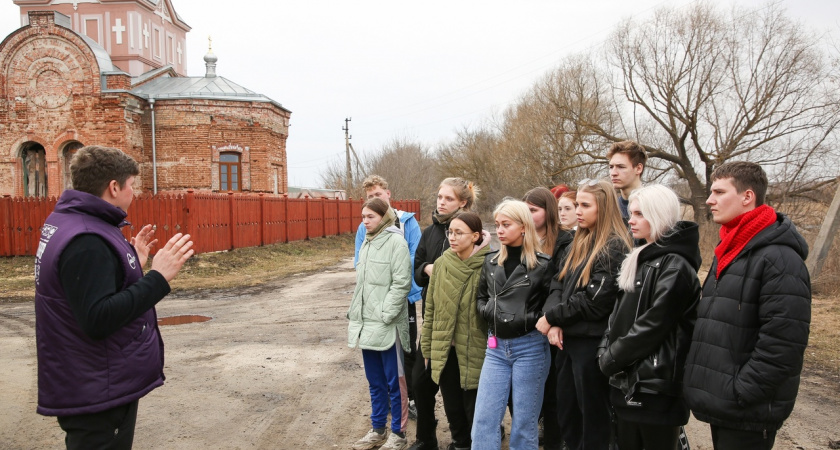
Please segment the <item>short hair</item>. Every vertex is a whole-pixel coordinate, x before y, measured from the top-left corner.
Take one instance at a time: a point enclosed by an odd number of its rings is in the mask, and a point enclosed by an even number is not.
[[[672,190],[665,186],[660,184],[653,184],[633,191],[628,198],[629,202],[637,201],[639,209],[645,219],[649,222],[651,231],[651,241],[657,241],[668,234],[674,227],[680,218],[680,202],[678,197]]]
[[[642,164],[643,170],[646,165],[647,159],[646,153],[643,147],[634,141],[630,140],[613,143],[607,153],[607,158],[610,159],[616,154],[620,153],[626,155],[634,168],[639,164]]]
[[[139,174],[139,165],[135,160],[118,149],[107,147],[91,145],[79,149],[71,161],[70,168],[72,185],[73,189],[101,197],[112,180],[116,180],[122,189],[128,178]]]
[[[570,200],[574,203],[576,203],[576,201],[577,191],[571,190],[566,192],[565,192],[559,197],[561,198],[565,198]]]
[[[389,208],[388,204],[384,200],[375,197],[368,200],[362,205],[362,209],[367,208],[382,217],[386,215]]]
[[[560,184],[550,189],[555,198],[555,199],[559,200],[564,193],[569,192],[570,188],[565,184]]]
[[[364,179],[362,185],[365,192],[377,186],[381,187],[384,190],[388,190],[388,184],[386,180],[382,177],[378,175],[370,175]]]
[[[756,206],[760,206],[764,204],[768,185],[768,180],[766,174],[760,165],[751,162],[741,161],[724,163],[716,168],[711,175],[711,182],[721,179],[730,179],[737,192],[741,193],[748,189],[752,190],[755,194],[756,198]]]
[[[479,237],[475,244],[476,245],[480,245],[483,241],[484,237],[482,232],[483,230],[483,224],[481,219],[479,215],[473,212],[469,211],[462,211],[455,215],[452,219],[453,220],[457,219],[461,221],[473,232],[479,232]]]
[[[466,210],[471,210],[478,197],[480,190],[474,183],[465,179],[458,177],[451,177],[443,180],[438,189],[445,185],[451,187],[459,201],[467,201],[463,209]]]

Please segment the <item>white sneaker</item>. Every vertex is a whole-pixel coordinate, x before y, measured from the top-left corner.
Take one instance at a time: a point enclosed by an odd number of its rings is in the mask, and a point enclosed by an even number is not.
[[[380,445],[386,441],[386,432],[381,433],[383,434],[378,433],[372,428],[365,436],[353,444],[352,449],[357,450],[367,450],[372,449]]]
[[[380,450],[403,450],[408,448],[408,442],[405,437],[401,437],[395,433],[392,432],[388,438],[387,442],[382,446]]]

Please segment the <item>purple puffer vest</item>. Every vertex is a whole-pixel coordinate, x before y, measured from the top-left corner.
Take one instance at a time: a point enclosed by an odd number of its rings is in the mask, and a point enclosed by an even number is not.
[[[60,282],[58,267],[60,255],[73,238],[81,234],[95,234],[105,240],[120,258],[124,275],[123,290],[144,276],[136,252],[120,231],[120,226],[127,225],[125,212],[96,196],[75,190],[65,190],[52,213],[43,225],[35,266],[36,295],[35,300],[38,371],[38,414],[52,416],[66,416],[99,412],[135,401],[163,383],[163,343],[158,330],[156,313],[154,307],[103,340],[94,340],[85,334],[75,319]]]

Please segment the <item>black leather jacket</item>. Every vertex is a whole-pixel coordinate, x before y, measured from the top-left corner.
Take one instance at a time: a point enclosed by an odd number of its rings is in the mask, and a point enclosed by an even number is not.
[[[616,278],[621,264],[628,249],[620,239],[616,238],[610,240],[593,264],[589,282],[584,286],[578,286],[577,282],[583,269],[583,265],[575,269],[562,280],[557,280],[558,270],[552,277],[549,296],[546,301],[544,310],[546,319],[550,325],[562,327],[564,337],[572,336],[585,337],[602,337],[607,325],[607,319],[615,304],[618,293]],[[560,260],[564,261],[571,248],[569,244]]]
[[[510,275],[506,278],[504,266],[497,263],[499,251],[493,251],[486,256],[479,283],[477,298],[477,307],[479,314],[487,321],[490,331],[496,336],[507,339],[522,336],[534,330],[546,298],[552,273],[549,255],[537,252],[538,265],[529,271],[524,262],[519,264]]]
[[[603,352],[598,359],[601,371],[610,378],[610,384],[623,392],[626,405],[640,406],[638,394],[661,394],[681,398],[684,365],[691,341],[701,289],[697,271],[701,262],[698,226],[692,222],[679,222],[670,234],[642,250],[638,257],[636,274],[634,282],[635,290],[631,292],[622,291],[608,322],[608,327],[601,345]],[[680,402],[687,420],[687,408]]]

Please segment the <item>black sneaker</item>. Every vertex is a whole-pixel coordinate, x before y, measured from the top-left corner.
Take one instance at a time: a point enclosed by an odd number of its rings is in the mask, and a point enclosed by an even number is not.
[[[436,440],[432,442],[427,442],[416,440],[409,448],[408,450],[438,450],[438,443]]]

